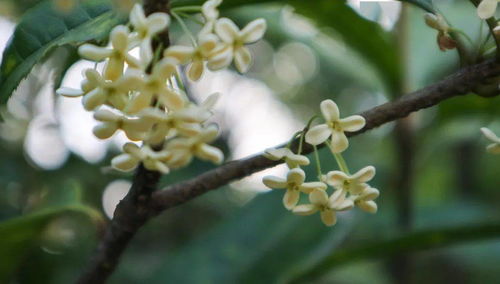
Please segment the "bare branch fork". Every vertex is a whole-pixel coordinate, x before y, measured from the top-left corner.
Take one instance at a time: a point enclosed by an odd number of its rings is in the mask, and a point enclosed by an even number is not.
[[[281,161],[272,161],[259,154],[248,158],[232,161],[189,180],[169,186],[162,190],[157,190],[160,174],[156,172],[149,171],[140,165],[135,174],[131,190],[116,208],[114,215],[100,243],[87,267],[76,282],[93,284],[104,283],[117,266],[120,257],[136,233],[148,220],[170,208],[182,204],[203,194],[227,184],[232,181],[245,177],[262,170],[278,165]],[[366,126],[358,132],[348,133],[349,137],[355,136],[394,120],[405,117],[415,111],[433,106],[449,98],[466,94],[478,86],[487,83],[491,78],[500,76],[500,65],[493,61],[489,61],[464,68],[439,82],[412,93],[408,94],[393,102],[389,102],[360,113],[366,119]],[[147,14],[154,12],[169,12],[168,0],[144,0],[144,7]],[[169,45],[168,32],[159,37],[164,47]],[[305,154],[312,152],[313,148],[306,144],[303,150]]]

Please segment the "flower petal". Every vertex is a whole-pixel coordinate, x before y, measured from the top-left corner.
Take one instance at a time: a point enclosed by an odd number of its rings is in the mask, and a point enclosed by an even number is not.
[[[291,151],[287,148],[280,148],[276,149],[274,148],[270,148],[272,149],[267,149],[265,150],[263,155],[268,159],[277,161],[281,159]]]
[[[93,132],[96,137],[100,139],[106,139],[110,137],[116,132],[118,128],[118,124],[115,122],[106,122],[97,125],[93,128]]]
[[[293,208],[293,213],[297,215],[304,216],[311,215],[317,212],[318,210],[318,209],[315,205],[311,204],[306,204],[302,205],[299,205]]]
[[[336,215],[335,211],[331,210],[322,210],[320,214],[322,222],[327,226],[332,226],[336,224]]]
[[[141,7],[143,6],[138,3],[136,4],[135,4],[130,13],[130,21],[132,25],[136,28],[138,28],[144,26],[146,23],[146,19],[143,8]]]
[[[262,181],[263,181],[264,185],[265,185],[270,188],[275,189],[282,189],[286,188],[287,184],[286,180],[282,178],[274,176],[265,176]]]
[[[114,50],[117,50],[123,52],[123,53],[127,51],[128,45],[129,31],[127,27],[122,25],[121,25],[114,27],[110,34],[110,40]]]
[[[230,65],[233,59],[233,48],[230,46],[225,46],[225,47],[218,49],[218,51],[213,53],[208,59],[208,63],[207,66],[210,70],[214,71],[218,70],[223,69]]]
[[[325,124],[321,124],[315,126],[308,131],[305,136],[305,141],[310,144],[313,145],[318,145],[326,141],[328,138],[332,133],[331,129]]]
[[[83,97],[82,102],[84,106],[85,109],[89,111],[93,110],[99,106],[103,105],[106,101],[107,98],[103,91],[99,89],[94,89]]]
[[[306,182],[308,183],[304,183],[300,186],[299,187],[300,190],[305,193],[308,194],[314,191],[315,190],[326,190],[327,186],[325,183],[321,182]]]
[[[198,81],[201,77],[203,73],[204,69],[204,65],[203,61],[199,60],[194,60],[187,68],[187,76],[190,80],[194,81]]]
[[[379,195],[380,194],[378,190],[374,188],[370,187],[369,187],[365,189],[358,198],[358,200],[368,201],[376,199]]]
[[[493,17],[495,13],[497,8],[498,2],[497,0],[484,0],[478,5],[477,10],[477,12],[478,16],[482,19],[487,19]]]
[[[299,200],[300,196],[300,192],[295,190],[287,190],[283,198],[283,203],[286,209],[289,210],[293,210],[293,209],[297,204]]]
[[[227,18],[220,18],[216,23],[214,28],[216,33],[222,41],[223,41],[227,43],[232,44],[239,34],[239,29],[233,21]]]
[[[112,167],[118,170],[123,171],[130,171],[137,167],[139,160],[127,154],[122,154],[112,159],[111,163]]]
[[[309,195],[309,199],[312,204],[319,205],[327,205],[328,203],[328,197],[327,193],[323,190],[317,190],[319,189],[312,191]]]
[[[378,208],[377,204],[373,201],[368,201],[364,202],[360,202],[356,205],[361,209],[369,213],[375,214],[377,212]]]
[[[290,182],[297,184],[295,185],[300,185],[304,182],[305,178],[305,173],[302,169],[298,168],[293,168],[295,169],[290,170],[287,175],[287,180],[290,184]]]
[[[252,61],[252,56],[248,48],[244,47],[240,47],[234,50],[234,60],[236,68],[240,73],[246,73],[249,69],[251,65]]]
[[[328,99],[321,102],[320,107],[322,114],[324,118],[327,122],[338,121],[340,113],[337,104],[332,100]]]
[[[170,22],[170,18],[168,14],[160,12],[157,12],[152,14],[147,17],[147,23],[149,31],[149,35],[152,36],[160,32],[166,28],[169,24]]]
[[[96,46],[92,44],[82,44],[78,49],[78,53],[84,58],[92,61],[99,62],[109,57],[113,52],[112,50],[107,48]]]
[[[349,144],[348,140],[346,136],[343,132],[339,131],[332,131],[331,148],[330,148],[333,153],[340,153],[344,151],[348,148]]]
[[[218,39],[216,35],[212,34],[201,34],[198,39],[198,47],[201,53],[204,57],[208,57],[213,50],[217,47]]]
[[[57,88],[56,92],[59,96],[60,95],[67,97],[79,97],[85,94],[84,93],[82,90],[72,88],[62,87],[58,89]]]
[[[166,57],[172,57],[176,59],[180,64],[185,64],[189,62],[191,60],[194,53],[194,48],[189,46],[182,46],[176,45],[178,46],[172,46],[167,49],[164,53],[165,58]]]
[[[224,161],[224,156],[221,150],[215,147],[211,146],[207,144],[202,144],[197,147],[196,154],[196,156],[201,159],[210,161],[216,164],[220,164]]]
[[[114,81],[119,79],[122,76],[124,67],[124,60],[123,60],[119,58],[112,57],[106,64],[104,68],[103,75],[105,79]]]
[[[489,129],[485,127],[484,127],[480,129],[484,136],[491,141],[495,143],[500,143],[500,139],[494,132]]]
[[[358,183],[364,183],[370,181],[375,176],[376,172],[376,171],[375,167],[371,166],[368,166],[363,168],[350,177]]]
[[[310,163],[309,159],[305,156],[296,154],[294,154],[290,151],[291,152],[286,155],[286,162],[289,168],[294,168],[300,166],[305,166],[310,164]]]
[[[343,130],[348,132],[352,132],[357,131],[361,129],[365,126],[366,122],[364,118],[364,117],[357,115],[353,115],[340,120],[340,124]]]
[[[253,43],[259,40],[263,37],[267,27],[266,21],[264,19],[260,18],[255,20],[254,20],[246,25],[241,31],[241,38],[244,43],[247,44]]]

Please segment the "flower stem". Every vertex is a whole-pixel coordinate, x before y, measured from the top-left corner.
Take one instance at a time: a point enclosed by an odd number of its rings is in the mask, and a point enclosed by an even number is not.
[[[318,178],[321,182],[322,180],[322,173],[320,161],[317,146],[315,145],[313,145],[314,151],[315,160],[317,171]]]
[[[197,45],[196,41],[193,35],[182,19],[181,17],[174,12],[172,10],[171,14],[179,24],[184,32],[187,34],[191,41],[194,47],[198,46]]]
[[[304,137],[305,135],[305,133],[303,130],[300,135],[299,146],[297,155],[298,154],[299,156],[302,152],[303,144]]]
[[[350,175],[350,173],[344,158],[343,157],[341,153],[334,153],[334,156],[338,165],[341,170],[342,171],[347,174]]]

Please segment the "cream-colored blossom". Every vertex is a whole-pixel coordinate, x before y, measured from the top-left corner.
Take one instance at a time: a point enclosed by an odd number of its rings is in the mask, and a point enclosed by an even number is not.
[[[105,80],[98,72],[93,69],[88,69],[84,71],[87,80],[82,82],[82,90],[78,90],[69,88],[61,88],[56,91],[57,94],[69,97],[76,97],[83,96],[83,105],[86,110],[93,110],[102,105],[107,104],[119,110],[123,110],[127,105],[129,92],[140,89],[142,84],[141,74],[133,70],[129,70],[122,76],[118,80],[114,81]]]
[[[485,137],[488,139],[493,143],[487,146],[487,152],[491,153],[492,154],[500,154],[500,138],[494,133],[489,129],[485,127],[484,126],[481,130]]]
[[[182,137],[173,139],[167,143],[166,149],[172,153],[172,157],[169,161],[169,165],[173,168],[179,168],[185,166],[191,162],[194,156],[195,157],[218,164],[222,163],[224,156],[221,150],[208,144],[214,141],[218,134],[218,127],[215,125],[210,125],[200,131],[200,133],[192,137]]]
[[[348,140],[344,132],[346,131],[351,132],[357,131],[361,129],[365,126],[365,120],[362,116],[356,115],[351,116],[341,119],[337,104],[331,100],[324,100],[320,105],[321,111],[326,123],[315,126],[308,131],[305,136],[305,141],[310,144],[314,145],[318,145],[326,141],[331,135],[331,151],[334,153],[339,153],[344,151],[349,145]]]
[[[341,171],[332,171],[328,172],[326,178],[326,182],[338,190],[342,190],[348,192],[352,194],[361,194],[368,186],[367,182],[371,180],[375,175],[376,169],[372,166],[368,166],[351,175],[349,175]]]
[[[276,149],[272,148],[274,149],[269,149],[265,150],[264,155],[266,158],[277,161],[280,160],[284,159],[287,165],[290,169],[296,168],[302,166],[306,166],[310,164],[309,160],[306,156],[300,155],[293,153],[290,149],[286,148],[282,148]]]
[[[104,68],[103,77],[108,80],[116,80],[123,74],[123,70],[126,62],[131,67],[136,68],[140,68],[140,61],[128,53],[130,45],[129,36],[129,29],[125,26],[121,25],[115,27],[111,32],[110,36],[111,48],[101,47],[91,44],[85,44],[79,47],[78,51],[83,58],[97,62],[109,59]]]
[[[295,214],[304,216],[311,215],[319,211],[322,222],[327,226],[332,226],[336,224],[336,211],[343,211],[351,209],[353,206],[353,201],[349,199],[346,199],[346,193],[340,190],[335,191],[329,198],[327,194],[324,190],[315,190],[309,194],[309,198],[310,204],[298,205],[293,209],[293,213]]]
[[[172,46],[167,49],[164,54],[165,57],[172,57],[178,60],[182,64],[189,64],[187,67],[187,75],[190,80],[196,81],[200,79],[204,71],[204,61],[208,60],[216,47],[218,42],[218,38],[213,34],[200,34],[198,38],[198,47],[180,46]]]
[[[202,14],[205,19],[205,24],[204,26],[199,33],[199,35],[210,34],[214,33],[214,27],[216,22],[219,17],[219,14],[218,7],[222,2],[222,0],[210,0],[205,2],[202,6]]]
[[[482,19],[487,19],[492,17],[495,15],[499,0],[482,0],[480,4],[478,5],[477,12],[478,16]]]
[[[113,111],[106,109],[98,109],[94,114],[95,119],[101,122],[93,128],[93,132],[95,136],[101,139],[106,139],[112,136],[119,129],[123,130],[126,135],[129,139],[133,141],[137,141],[144,140],[148,131],[153,125],[150,121],[143,119],[135,117],[135,118],[126,116],[122,113],[118,113],[117,111]]]
[[[153,100],[157,101],[168,108],[173,110],[182,108],[185,104],[185,100],[182,94],[167,85],[167,81],[176,71],[177,61],[172,58],[164,58],[156,63],[153,68],[151,74],[144,74],[142,79],[143,83],[139,93],[134,96],[127,108],[127,113],[136,113],[152,105],[154,101]]]
[[[133,41],[140,46],[140,58],[144,65],[149,64],[153,58],[152,39],[154,36],[167,28],[170,22],[170,18],[168,14],[159,12],[153,13],[146,18],[145,14],[141,4],[135,4],[130,13],[130,22],[134,28],[134,32],[132,36]]]
[[[378,209],[377,205],[374,200],[379,196],[379,191],[376,189],[371,187],[367,187],[358,195],[352,195],[348,198],[351,199],[354,203],[354,205],[367,212],[372,214],[376,213]]]
[[[215,24],[214,30],[221,40],[223,44],[214,51],[213,54],[208,63],[208,67],[212,70],[218,70],[226,67],[230,64],[234,56],[234,62],[237,70],[242,73],[247,72],[252,62],[252,56],[249,50],[245,45],[253,43],[261,39],[266,31],[266,21],[263,19],[257,19],[249,23],[241,30],[236,25],[234,22],[227,18],[220,18]]]
[[[135,144],[131,143],[126,143],[123,147],[124,153],[112,159],[111,163],[114,168],[121,171],[131,171],[135,168],[142,162],[145,168],[152,171],[157,171],[161,173],[165,174],[169,173],[169,169],[167,163],[171,155],[168,151],[164,150],[160,151],[155,151],[147,145],[140,147]]]
[[[325,183],[319,182],[305,182],[305,174],[303,170],[299,168],[294,168],[289,171],[287,175],[286,179],[274,176],[267,176],[263,178],[263,183],[268,187],[274,189],[287,189],[283,199],[283,204],[288,210],[292,210],[297,204],[299,200],[300,196],[300,192],[308,194],[315,190],[320,190],[324,191],[327,187]]]

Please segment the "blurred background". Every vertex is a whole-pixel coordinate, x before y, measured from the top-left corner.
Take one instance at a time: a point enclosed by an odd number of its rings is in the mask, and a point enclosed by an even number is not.
[[[447,236],[435,233],[437,248],[402,254],[388,240],[421,231],[457,228],[475,230],[479,224],[499,224],[500,178],[500,158],[485,153],[486,140],[478,131],[483,125],[500,134],[500,97],[490,99],[470,95],[445,101],[440,105],[353,138],[345,157],[352,171],[371,164],[378,169],[372,185],[380,190],[379,211],[375,216],[356,210],[340,214],[337,226],[325,228],[317,216],[301,217],[290,214],[281,204],[282,192],[268,192],[260,181],[264,175],[286,173],[281,166],[257,174],[172,209],[153,220],[141,230],[125,253],[109,283],[281,283],[319,263],[328,256],[341,255],[311,282],[318,283],[498,283],[500,256],[500,239],[482,240],[482,230],[477,231],[478,239],[447,246]],[[222,92],[214,120],[222,127],[223,133],[217,144],[225,150],[227,159],[239,159],[287,141],[313,115],[319,112],[319,102],[328,98],[336,101],[344,115],[360,112],[437,81],[460,68],[456,51],[441,52],[436,45],[436,31],[425,26],[422,9],[398,2],[339,1],[334,10],[328,10],[308,2],[292,7],[278,1],[222,9],[222,14],[231,17],[241,26],[257,17],[265,17],[269,25],[265,40],[250,46],[256,62],[245,77],[232,70],[206,73],[201,81],[187,86],[195,99],[202,100],[213,92]],[[1,112],[5,121],[0,124],[0,224],[0,283],[72,283],[85,265],[117,203],[128,191],[133,175],[116,172],[109,167],[110,159],[118,153],[126,138],[119,134],[106,142],[93,137],[92,128],[96,123],[78,99],[59,98],[53,91],[60,85],[78,88],[82,70],[93,66],[90,62],[74,61],[60,72],[62,58],[70,57],[74,49],[61,47],[25,79]],[[473,51],[485,38],[488,29],[478,19],[474,6],[464,0],[440,0],[433,3],[452,25],[468,34],[472,41],[468,45]],[[0,0],[0,50],[4,49],[17,23],[39,0]],[[190,167],[163,177],[161,184],[166,185],[194,177],[214,166],[197,160]],[[327,171],[337,169],[329,150],[321,150],[322,168]],[[176,42],[188,42],[174,21],[172,36]],[[391,249],[372,252],[362,248],[380,243]],[[314,167],[308,167],[306,173],[315,177]],[[411,242],[425,242],[417,236]]]

